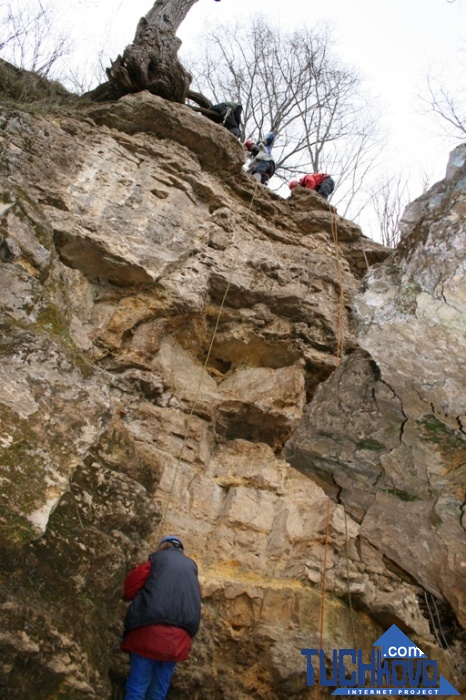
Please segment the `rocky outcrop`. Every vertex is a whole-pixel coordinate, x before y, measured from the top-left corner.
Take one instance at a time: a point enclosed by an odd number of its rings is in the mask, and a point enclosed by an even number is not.
[[[446,530],[459,506],[451,498],[460,470],[460,428],[443,422],[447,434],[456,468],[447,470],[439,456],[423,474],[413,455],[409,473],[402,479],[394,465],[403,451],[433,449],[428,425],[409,407],[413,402],[388,375],[375,349],[385,324],[374,315],[363,323],[364,296],[357,298],[359,341],[351,306],[367,264],[385,260],[389,251],[361,237],[360,230],[312,192],[295,192],[288,202],[254,183],[242,169],[243,149],[229,133],[187,108],[141,92],[112,104],[38,113],[4,108],[1,113],[2,185],[0,260],[2,381],[0,385],[1,540],[2,630],[0,637],[3,696],[10,698],[119,699],[128,661],[117,651],[124,605],[119,601],[124,574],[154,548],[163,532],[176,531],[199,564],[203,593],[203,623],[189,662],[176,670],[173,698],[307,698],[302,647],[323,644],[328,650],[353,643],[368,649],[389,621],[402,625],[432,657],[443,659],[419,596],[424,588],[460,614],[461,594],[452,586],[458,552]],[[436,559],[428,567],[412,543],[410,567],[376,530],[391,527],[392,544],[409,510],[400,515],[399,504],[409,507]],[[367,285],[396,263],[370,273]],[[415,381],[409,388],[410,398],[421,390]],[[358,439],[351,427],[358,420]],[[417,498],[399,501],[405,493]]]
[[[367,272],[361,292],[354,298],[358,343],[362,349],[349,356],[327,382],[319,387],[302,423],[284,451],[289,461],[305,473],[315,473],[360,525],[359,534],[409,579],[449,605],[462,627],[466,622],[464,587],[466,540],[464,510],[465,460],[466,456],[464,351],[466,307],[465,280],[466,145],[452,152],[445,179],[407,208],[402,219],[403,239],[391,259]]]

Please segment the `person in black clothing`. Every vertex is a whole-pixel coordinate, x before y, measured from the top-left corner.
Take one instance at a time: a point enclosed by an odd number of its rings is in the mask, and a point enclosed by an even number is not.
[[[238,138],[241,138],[241,132],[240,130],[243,108],[241,104],[233,102],[222,102],[211,107],[210,109],[218,114],[220,123],[222,123],[228,131]]]

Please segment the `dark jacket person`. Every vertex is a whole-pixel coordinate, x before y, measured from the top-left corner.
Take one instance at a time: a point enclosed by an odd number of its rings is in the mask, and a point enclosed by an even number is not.
[[[219,122],[223,124],[228,131],[238,138],[242,137],[240,129],[241,125],[242,115],[243,108],[241,104],[233,102],[224,102],[211,106],[211,111],[212,111],[219,115]]]
[[[197,564],[184,554],[182,542],[172,534],[162,539],[156,552],[150,555],[148,561],[132,570],[125,579],[123,599],[131,601],[124,622],[125,631],[121,649],[130,654],[130,671],[126,685],[125,700],[162,700],[166,698],[172,676],[177,662],[188,658],[193,638],[199,629],[201,610],[201,602]]]

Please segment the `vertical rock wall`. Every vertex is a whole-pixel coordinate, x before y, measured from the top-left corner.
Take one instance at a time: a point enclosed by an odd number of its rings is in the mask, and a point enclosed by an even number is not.
[[[203,623],[190,660],[176,671],[173,698],[308,698],[301,647],[318,644],[321,633],[327,649],[355,643],[368,649],[388,621],[395,621],[417,636],[431,656],[442,656],[418,600],[422,584],[363,531],[370,505],[378,498],[379,444],[399,445],[406,409],[396,391],[380,380],[380,369],[357,349],[351,305],[365,267],[360,232],[312,192],[297,192],[286,202],[253,183],[242,170],[243,154],[239,144],[224,130],[183,107],[143,93],[104,107],[41,114],[5,108],[1,112],[2,186],[0,259],[2,382],[0,386],[1,566],[2,613],[0,694],[12,700],[18,698],[82,700],[119,697],[128,662],[117,650],[124,605],[119,601],[123,579],[132,564],[145,559],[163,533],[176,530],[199,565],[203,589]],[[283,447],[300,425],[307,402],[313,412],[323,397],[333,417],[314,444],[337,455],[342,475],[329,478],[329,461],[312,458],[294,470],[282,456]],[[361,399],[368,413],[356,461],[338,417],[359,414]],[[384,259],[388,252],[366,240],[363,247],[370,262]],[[453,570],[441,544],[435,564]],[[348,395],[333,406],[335,381]],[[453,597],[429,583],[426,589],[454,603]],[[337,368],[341,342],[350,356]],[[334,245],[335,223],[339,234],[340,256]],[[324,559],[326,563],[324,598],[322,592]],[[404,484],[392,488],[411,493]]]
[[[445,613],[443,625],[460,640],[466,619],[465,596],[466,538],[464,517],[466,437],[464,426],[465,374],[464,360],[466,307],[465,280],[466,145],[452,152],[445,179],[407,208],[402,219],[403,238],[396,252],[385,262],[369,271],[354,301],[358,343],[362,348],[347,358],[327,382],[320,386],[301,426],[284,450],[288,460],[304,472],[318,474],[360,525],[359,536],[379,551],[392,568],[423,588],[425,602],[438,601]],[[462,668],[464,652],[460,643],[456,654]],[[433,629],[441,638],[442,624]]]

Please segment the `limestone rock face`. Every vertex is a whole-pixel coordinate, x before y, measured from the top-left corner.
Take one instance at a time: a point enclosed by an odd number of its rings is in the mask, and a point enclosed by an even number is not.
[[[405,552],[395,560],[435,594],[441,594],[453,607],[462,625],[466,625],[465,573],[466,567],[466,539],[464,513],[466,438],[466,368],[464,362],[466,334],[466,186],[466,144],[457,148],[451,155],[445,180],[407,208],[403,218],[403,243],[388,271],[383,268],[368,276],[364,293],[356,297],[355,306],[359,324],[358,341],[377,363],[383,381],[390,386],[400,403],[405,419],[400,444],[381,464],[385,471],[387,486],[413,494],[413,500],[401,510],[404,514],[398,522],[408,530],[410,523],[419,522],[419,550],[429,551],[434,564],[420,556],[410,560],[417,545],[412,541],[406,548],[401,541],[399,549]],[[378,507],[371,510],[367,528],[376,536],[394,517],[388,513],[386,522]],[[390,291],[382,288],[388,281],[391,287]],[[371,527],[374,520],[378,522],[378,528]]]
[[[462,627],[466,622],[465,591],[466,545],[464,497],[466,479],[465,388],[466,254],[466,145],[452,152],[445,179],[407,208],[402,219],[403,237],[399,248],[387,261],[369,270],[354,304],[360,350],[346,358],[329,380],[319,387],[302,423],[286,447],[285,456],[303,472],[316,474],[360,525],[359,534],[385,558],[437,598],[448,603]]]
[[[188,663],[176,670],[172,698],[308,698],[303,647],[370,647],[390,621],[409,631],[432,658],[443,658],[418,595],[425,589],[460,613],[458,522],[461,432],[452,422],[461,400],[456,368],[451,367],[451,422],[440,418],[441,386],[431,378],[396,383],[378,356],[386,322],[376,316],[375,290],[358,297],[359,346],[351,304],[367,265],[386,259],[388,251],[362,237],[360,230],[312,192],[295,192],[287,202],[257,184],[244,172],[242,146],[225,130],[189,110],[142,92],[111,104],[42,113],[1,108],[0,259],[2,380],[0,384],[1,576],[0,695],[11,700],[65,698],[69,700],[120,699],[128,662],[117,648],[125,606],[120,600],[125,573],[154,549],[163,533],[176,532],[199,565],[203,596],[203,622]],[[416,496],[406,503],[429,558],[416,556],[415,541],[402,540],[409,562],[393,553],[409,511],[400,512],[400,495]],[[459,281],[448,285],[446,307],[456,310]],[[385,268],[391,276],[392,262],[367,276],[368,291]],[[407,455],[411,461],[404,475],[396,468]],[[429,400],[437,407],[428,413],[419,409]],[[460,334],[458,316],[447,332]],[[350,426],[360,420],[357,442]]]

